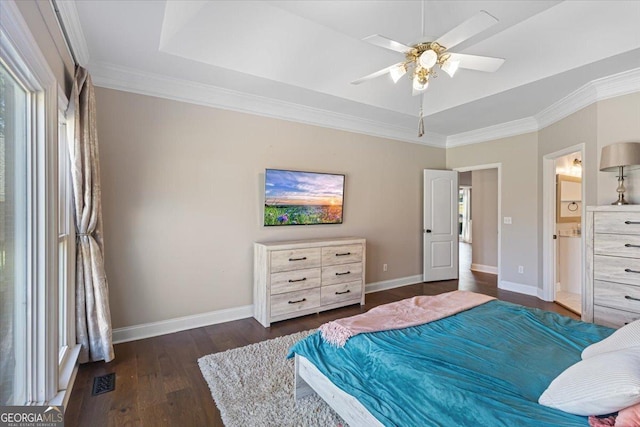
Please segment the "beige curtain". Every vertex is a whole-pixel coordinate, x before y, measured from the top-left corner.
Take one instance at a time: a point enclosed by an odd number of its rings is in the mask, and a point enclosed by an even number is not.
[[[76,326],[77,342],[81,344],[80,363],[103,360],[109,363],[114,357],[111,320],[108,297],[108,285],[104,267],[100,177],[94,88],[89,73],[83,68],[78,66],[75,77],[72,96],[75,106],[75,133],[70,149],[75,222],[76,226]]]

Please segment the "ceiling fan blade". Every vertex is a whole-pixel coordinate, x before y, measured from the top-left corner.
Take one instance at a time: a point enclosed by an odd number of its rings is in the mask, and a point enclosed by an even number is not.
[[[480,11],[480,12],[451,30],[436,40],[436,42],[447,49],[451,49],[453,47],[492,26],[498,22],[498,19],[494,17],[485,11]]]
[[[362,40],[377,46],[381,47],[402,53],[406,53],[413,48],[385,37],[377,34],[366,37]]]
[[[487,72],[494,72],[499,69],[502,64],[504,63],[505,59],[501,58],[455,53],[451,53],[450,61],[459,61],[459,68],[462,68]]]
[[[375,78],[383,75],[390,72],[393,68],[403,64],[401,61],[400,63],[394,64],[390,66],[370,74],[360,78],[351,82],[351,84],[356,85],[360,84],[364,82]]]

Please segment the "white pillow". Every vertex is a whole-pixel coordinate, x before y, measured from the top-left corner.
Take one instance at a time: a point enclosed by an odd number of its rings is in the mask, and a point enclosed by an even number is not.
[[[640,320],[637,320],[624,326],[617,330],[610,336],[585,348],[582,353],[582,359],[586,359],[603,353],[620,350],[631,347],[640,346]]]
[[[584,416],[609,414],[630,406],[640,403],[640,348],[635,348],[600,354],[581,361],[571,366],[555,378],[539,398],[540,404],[578,415]]]

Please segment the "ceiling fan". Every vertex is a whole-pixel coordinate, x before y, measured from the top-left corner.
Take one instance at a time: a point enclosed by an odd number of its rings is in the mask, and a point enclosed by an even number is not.
[[[412,80],[413,96],[421,94],[427,89],[431,77],[436,77],[436,65],[452,78],[459,67],[460,68],[489,72],[495,72],[503,63],[505,59],[499,58],[473,55],[450,52],[449,50],[466,40],[496,24],[499,20],[485,11],[480,12],[451,30],[434,41],[425,41],[409,46],[379,35],[374,35],[364,38],[363,41],[404,54],[405,60],[397,63],[351,82],[356,85],[389,73],[395,84],[408,72]],[[420,126],[418,136],[423,136],[422,107],[420,113]],[[422,34],[424,38],[424,0],[422,6]]]

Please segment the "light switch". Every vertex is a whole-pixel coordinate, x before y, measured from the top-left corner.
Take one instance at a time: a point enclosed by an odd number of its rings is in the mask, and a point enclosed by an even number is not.
[[[512,224],[512,217],[504,217],[504,224]]]

